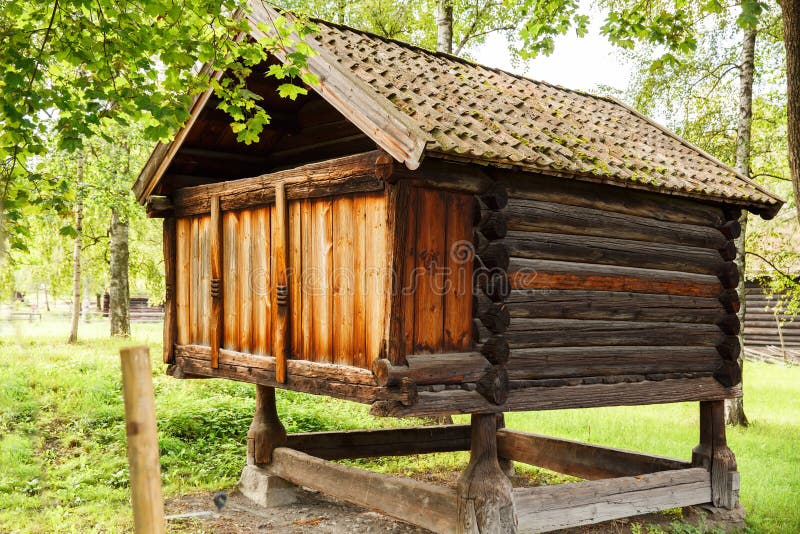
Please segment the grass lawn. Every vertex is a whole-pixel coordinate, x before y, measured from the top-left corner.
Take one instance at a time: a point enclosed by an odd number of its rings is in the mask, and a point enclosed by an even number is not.
[[[66,345],[68,326],[65,322],[3,324],[0,334],[0,532],[55,532],[117,531],[131,529],[118,350],[123,345],[147,343],[153,359],[164,489],[166,496],[232,487],[244,463],[246,435],[254,407],[253,386],[224,381],[178,381],[165,376],[160,360],[160,325],[134,325],[134,339],[114,342],[106,338],[107,323],[81,325],[81,343]],[[747,362],[745,372],[746,410],[752,423],[748,429],[730,429],[729,442],[737,457],[742,479],[741,499],[748,512],[748,526],[754,532],[800,532],[800,368]],[[698,411],[695,403],[674,405],[508,414],[508,427],[687,459],[697,441]],[[366,406],[282,391],[277,398],[284,423],[289,432],[408,425],[408,421],[370,418]],[[381,471],[446,478],[465,464],[466,453],[456,453],[354,462]],[[537,469],[524,469],[532,477],[543,482],[556,482],[564,478]]]

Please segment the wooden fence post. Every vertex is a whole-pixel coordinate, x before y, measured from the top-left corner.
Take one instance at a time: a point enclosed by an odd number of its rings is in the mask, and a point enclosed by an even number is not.
[[[126,424],[127,446],[130,471],[130,481],[134,519],[134,528],[136,533],[165,533],[164,513],[161,489],[160,468],[154,398],[149,350],[145,345],[121,349],[120,353]]]

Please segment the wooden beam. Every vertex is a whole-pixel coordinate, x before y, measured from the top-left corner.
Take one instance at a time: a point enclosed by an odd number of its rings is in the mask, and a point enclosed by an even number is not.
[[[176,224],[175,218],[164,218],[163,225],[163,252],[165,268],[165,292],[163,338],[163,362],[169,364],[174,363],[174,346],[177,341],[177,309],[176,290],[177,247]]]
[[[456,492],[451,489],[434,486],[423,482],[376,473],[332,463],[290,448],[281,447],[274,450],[272,462],[266,469],[272,474],[299,486],[310,488],[335,498],[378,511],[439,533],[448,534],[456,532]]]
[[[224,333],[223,297],[224,293],[223,264],[223,225],[219,197],[215,195],[211,200],[210,231],[211,294],[211,313],[209,317],[210,325],[209,324],[211,355],[211,368],[217,368],[218,362],[219,350],[223,343]]]
[[[288,208],[286,200],[285,183],[280,182],[275,185],[275,211],[274,226],[272,230],[272,254],[275,260],[275,284],[277,311],[273,335],[273,353],[276,363],[276,380],[281,383],[286,383],[286,365],[287,355],[291,354],[288,318],[290,314],[289,288],[287,271],[288,263]]]
[[[216,377],[316,394],[322,394],[363,403],[371,403],[377,400],[395,400],[404,405],[411,405],[415,403],[418,395],[417,386],[410,380],[402,380],[398,386],[390,387],[376,386],[373,374],[367,370],[349,366],[288,359],[287,364],[287,377],[285,385],[276,380],[276,359],[272,356],[262,356],[221,349],[219,355],[219,368],[213,369],[210,365],[210,347],[193,345],[180,345],[175,347],[176,355],[176,366],[170,369],[173,376],[181,378]]]
[[[275,203],[275,187],[277,183],[285,182],[287,200],[333,196],[356,192],[382,191],[385,183],[376,177],[376,173],[383,172],[383,154],[380,150],[363,153],[305,165],[259,176],[203,185],[181,189],[172,194],[177,216],[204,214],[210,212],[210,198],[216,195],[220,197],[221,209],[225,211]]]
[[[708,472],[703,469],[692,468],[672,471],[666,471],[638,476],[528,488],[514,490],[514,500],[518,515],[520,532],[544,532],[585,525],[626,517],[710,502],[711,494],[711,480]]]
[[[601,384],[587,384],[571,386],[537,387],[511,389],[507,402],[501,405],[492,404],[477,392],[464,390],[420,391],[417,403],[409,408],[397,402],[375,402],[369,413],[379,416],[436,416],[461,413],[495,413],[513,411],[543,410],[628,405],[639,405],[708,400],[723,400],[741,395],[741,386],[726,388],[709,375],[697,378],[681,378],[658,380],[647,380],[631,383]]]
[[[482,354],[475,352],[466,352],[462,353],[406,355],[407,365],[392,365],[387,358],[375,360],[372,367],[378,384],[384,386],[398,385],[403,378],[408,378],[414,381],[417,385],[432,384],[456,384],[466,382],[476,382],[482,378],[491,367],[490,363]]]
[[[501,429],[497,433],[498,451],[502,457],[551,470],[556,472],[591,480],[627,476],[633,476],[662,471],[691,468],[691,463],[675,459],[594,445],[507,429]]]
[[[287,443],[288,447],[322,459],[331,460],[394,456],[405,456],[409,455],[470,450],[470,425],[443,425],[441,426],[396,428],[386,429],[317,432],[290,434]]]

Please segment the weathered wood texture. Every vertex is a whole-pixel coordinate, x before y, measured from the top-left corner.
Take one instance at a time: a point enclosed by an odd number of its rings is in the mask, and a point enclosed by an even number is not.
[[[427,427],[412,427],[392,429],[358,430],[289,434],[287,443],[288,447],[322,459],[332,460],[420,454],[469,450],[470,446],[470,425],[442,425]]]
[[[405,252],[395,265],[402,270],[401,309],[403,344],[405,354],[433,353],[468,350],[471,346],[472,287],[473,259],[470,245],[472,238],[472,195],[435,190],[410,188],[407,213],[398,213],[397,217],[407,217]]]
[[[175,347],[176,365],[167,370],[176,378],[198,378],[207,377],[224,378],[239,381],[334,397],[364,403],[386,400],[396,401],[406,405],[415,404],[418,394],[416,385],[408,381],[401,381],[401,385],[394,387],[381,387],[376,385],[372,372],[354,367],[326,363],[292,359],[287,360],[286,383],[278,382],[276,376],[276,359],[271,356],[255,355],[223,349],[219,350],[219,366],[215,369],[210,367],[210,347],[192,345],[182,346]]]
[[[287,347],[292,358],[368,368],[379,355],[385,338],[386,300],[391,272],[385,260],[389,241],[386,230],[387,212],[384,192],[343,195],[339,197],[286,202],[285,213],[278,214],[275,205],[221,212],[219,236],[215,234],[215,224],[206,216],[176,219],[176,292],[177,338],[179,344],[210,345],[212,335],[220,339],[219,346],[229,350],[265,355],[277,355],[277,344]],[[221,261],[219,278],[213,260],[217,253]],[[283,311],[278,298],[279,287],[285,294]],[[220,296],[220,308],[211,296],[216,290]],[[215,327],[221,316],[223,324]]]
[[[666,471],[638,476],[520,489],[514,490],[514,499],[519,519],[519,532],[543,532],[578,526],[691,505],[709,503],[711,499],[711,480],[708,472],[703,469],[692,468],[670,471]]]
[[[165,292],[163,338],[163,362],[169,364],[174,363],[174,346],[177,340],[178,322],[177,305],[177,277],[176,273],[177,267],[177,252],[176,248],[177,232],[176,222],[174,218],[165,218],[163,222],[163,251],[165,267]]]
[[[511,482],[501,469],[498,461],[497,438],[497,420],[493,414],[477,414],[471,416],[471,437],[470,462],[459,478],[457,487],[458,501],[457,533],[462,534],[516,533],[517,520],[512,495]]]
[[[690,468],[692,463],[679,460],[618,449],[598,446],[579,442],[506,429],[502,429],[497,432],[498,452],[502,457],[562,473],[590,480],[639,475],[661,471]]]
[[[420,391],[416,404],[407,407],[396,401],[380,401],[373,404],[370,413],[381,416],[434,416],[457,413],[477,413],[578,408],[625,405],[639,405],[682,402],[694,400],[721,400],[742,395],[740,386],[724,387],[710,375],[696,378],[667,378],[656,380],[645,380],[628,383],[601,383],[544,387],[528,387],[514,388],[513,382],[506,403],[498,405],[490,402],[476,391],[460,389],[446,389],[442,391]]]
[[[255,177],[180,189],[174,193],[175,214],[179,217],[209,213],[211,197],[219,196],[221,209],[227,211],[252,208],[259,205],[266,205],[275,203],[275,183],[286,182],[286,199],[292,200],[333,196],[359,192],[382,191],[385,183],[376,177],[376,168],[382,155],[378,150],[323,162],[299,166],[295,168]]]
[[[444,488],[409,479],[395,477],[332,463],[289,448],[278,448],[273,451],[272,463],[267,468],[270,473],[297,485],[324,492],[329,496],[382,512],[442,534],[455,533],[456,493],[453,489]]]

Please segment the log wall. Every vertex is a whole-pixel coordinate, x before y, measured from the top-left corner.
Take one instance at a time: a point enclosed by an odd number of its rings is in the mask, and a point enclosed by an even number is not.
[[[506,369],[512,381],[558,378],[618,377],[663,378],[681,373],[712,376],[722,373],[723,360],[738,354],[738,345],[731,339],[740,329],[735,313],[738,303],[730,291],[738,281],[731,231],[735,214],[705,204],[611,187],[507,173],[497,177],[508,193],[508,204],[503,211],[506,232],[500,242],[508,254],[508,292],[503,299],[510,321],[503,335],[512,350]],[[494,333],[483,325],[479,328],[479,340],[489,339]],[[721,378],[727,387],[738,382],[738,373]],[[478,297],[478,306],[489,309],[491,299]]]
[[[383,192],[349,194],[336,197],[290,200],[287,204],[289,319],[290,357],[309,361],[350,365],[366,369],[381,353],[386,323],[386,302],[391,272],[386,263],[388,246],[386,197]],[[231,210],[222,212],[222,349],[260,355],[274,355],[275,329],[277,310],[275,235],[277,229],[275,204],[252,208]],[[212,317],[211,274],[211,217],[206,215],[177,218],[176,257],[177,345],[209,346]]]

